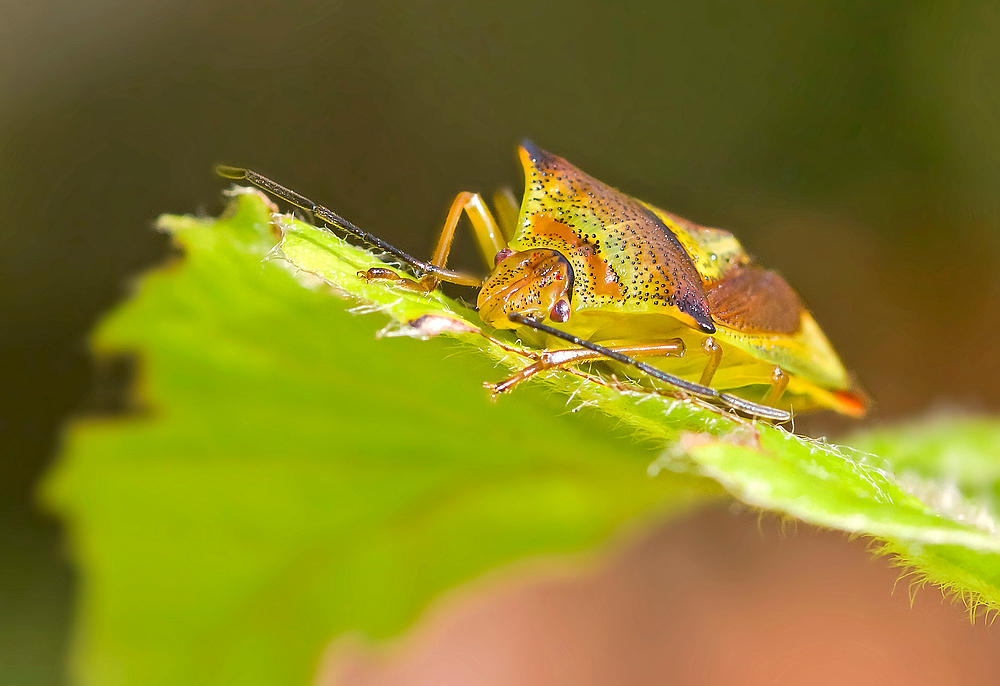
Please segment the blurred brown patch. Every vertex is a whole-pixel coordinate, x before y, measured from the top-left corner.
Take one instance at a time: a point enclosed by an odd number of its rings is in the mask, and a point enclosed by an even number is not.
[[[334,643],[321,669],[318,684],[356,686],[482,684],[899,684],[994,684],[1000,666],[1000,637],[994,627],[970,623],[965,607],[946,600],[933,587],[918,592],[911,607],[908,585],[886,560],[873,560],[863,541],[846,542],[844,535],[803,526],[785,528],[773,518],[759,523],[756,514],[710,510],[660,529],[591,572],[575,576],[544,570],[444,603],[430,611],[410,637],[383,651],[348,642]]]

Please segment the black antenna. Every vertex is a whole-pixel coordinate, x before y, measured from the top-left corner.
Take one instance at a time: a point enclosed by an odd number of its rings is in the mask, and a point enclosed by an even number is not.
[[[300,194],[277,183],[249,169],[219,165],[215,170],[218,175],[232,180],[244,180],[299,208],[310,212],[328,224],[338,228],[360,240],[372,245],[404,262],[420,273],[429,274],[461,283],[468,282],[468,278],[461,274],[418,259],[399,249],[380,238],[358,227],[354,224],[326,207],[318,204]]]
[[[790,412],[752,402],[727,393],[721,393],[715,389],[685,380],[631,357],[611,349],[580,338],[567,332],[559,330],[518,313],[509,313],[508,320],[523,325],[593,351],[621,363],[633,366],[651,376],[676,388],[703,399],[717,402],[743,413],[780,422],[788,421],[792,417]]]

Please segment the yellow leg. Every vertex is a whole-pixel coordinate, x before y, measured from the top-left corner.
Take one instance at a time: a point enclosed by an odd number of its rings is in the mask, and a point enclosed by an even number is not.
[[[704,340],[702,347],[705,352],[709,355],[709,359],[703,372],[699,382],[703,386],[710,386],[711,381],[721,362],[723,352],[721,347],[711,335]]]
[[[483,384],[495,394],[505,393],[542,371],[561,368],[584,361],[608,359],[605,354],[582,348],[549,350],[541,352],[538,361],[523,368],[507,379],[496,384]],[[679,337],[660,344],[655,344],[632,346],[614,346],[607,349],[634,357],[669,356],[682,356],[685,351],[685,345]]]
[[[481,251],[491,269],[493,258],[507,243],[496,222],[479,193],[463,192],[458,194],[452,204],[445,222],[441,230],[430,264],[444,271],[454,239],[455,233],[463,212],[469,218]],[[439,272],[426,274],[418,282],[401,277],[391,270],[383,268],[374,268],[360,273],[361,277],[371,280],[389,280],[418,291],[429,292],[435,289],[440,281],[475,286],[482,285],[480,280],[451,272]]]
[[[506,241],[502,235],[496,221],[479,193],[463,192],[458,194],[453,202],[444,226],[441,231],[431,262],[437,266],[445,268],[460,217],[464,211],[470,220],[481,251],[489,268],[493,268],[493,257],[506,246]]]
[[[773,406],[777,404],[786,389],[789,382],[789,375],[784,372],[779,366],[775,365],[773,369],[771,378],[772,384],[768,392],[762,401],[764,405]]]
[[[509,241],[513,238],[520,210],[519,203],[511,188],[507,187],[504,187],[494,192],[492,198],[497,217],[503,236]]]

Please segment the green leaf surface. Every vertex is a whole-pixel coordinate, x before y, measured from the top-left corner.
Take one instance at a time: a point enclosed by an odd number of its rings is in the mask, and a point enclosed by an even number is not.
[[[137,352],[140,356],[139,412],[130,418],[78,420],[66,435],[64,452],[44,487],[45,500],[66,519],[82,581],[73,670],[82,683],[181,684],[205,683],[276,684],[309,682],[324,646],[340,633],[354,629],[376,639],[399,633],[439,593],[492,568],[525,556],[589,550],[624,524],[663,517],[723,495],[716,484],[693,476],[653,481],[644,474],[660,445],[634,437],[588,408],[577,412],[539,386],[492,403],[481,382],[498,375],[492,360],[450,340],[375,339],[384,315],[356,316],[328,288],[306,287],[282,261],[269,258],[273,246],[268,209],[257,196],[242,196],[233,214],[217,222],[170,216],[162,221],[184,250],[184,260],[145,276],[133,298],[103,321],[93,340],[98,353]],[[396,311],[411,316],[427,310],[426,299],[390,294]],[[348,287],[363,288],[351,266],[342,273]]]
[[[641,434],[667,442],[694,433],[697,440],[684,440],[665,452],[650,468],[655,475],[664,469],[710,476],[747,503],[785,513],[819,525],[888,538],[896,537],[920,543],[953,543],[977,549],[1000,551],[1000,538],[981,527],[953,519],[919,499],[894,477],[891,463],[876,454],[793,435],[780,427],[746,421],[699,403],[640,392],[628,392],[589,380],[582,383],[568,382],[564,373],[555,373],[546,380],[557,389],[569,387],[575,396],[615,417]],[[382,264],[365,252],[349,245],[329,233],[300,222],[288,220],[283,223],[285,237],[281,247],[286,257],[299,268],[355,293],[352,283],[343,282],[344,270],[336,264],[347,261],[355,271]],[[472,341],[514,369],[531,360],[495,346],[483,346],[477,333],[457,333],[459,337]],[[402,322],[402,332],[406,329],[402,303],[412,300],[428,304],[420,295],[397,288],[390,315]],[[957,439],[968,453],[971,448],[959,429]],[[466,317],[469,327],[480,326],[474,316]],[[419,309],[417,316],[433,313],[431,309]],[[370,291],[359,295],[375,298]],[[938,444],[948,438],[937,436]],[[453,305],[446,314],[457,311]]]
[[[897,475],[898,481],[936,510],[957,521],[969,523],[996,536],[998,528],[997,514],[1000,509],[1000,419],[987,417],[968,417],[954,416],[907,423],[903,425],[885,428],[853,437],[850,442],[859,449],[878,453]],[[936,583],[965,602],[971,612],[995,610],[1000,606],[1000,554],[953,545],[925,545],[904,539],[888,543],[884,550],[914,564],[916,580]]]
[[[984,520],[963,519],[895,474],[920,469],[920,483],[947,486],[950,436],[917,438],[908,453],[900,436],[858,437],[854,445],[880,455],[796,437],[779,427],[739,419],[704,404],[628,389],[585,373],[553,372],[492,403],[483,385],[530,361],[532,352],[517,341],[483,332],[473,310],[438,293],[426,295],[358,278],[357,271],[384,264],[368,252],[304,223],[275,215],[260,195],[243,192],[228,215],[215,222],[169,216],[161,221],[185,252],[180,262],[145,276],[133,298],[105,319],[93,339],[98,353],[136,352],[140,357],[139,412],[129,418],[78,420],[67,434],[64,452],[45,485],[44,500],[66,520],[82,578],[75,667],[84,683],[302,683],[309,680],[325,644],[347,630],[382,639],[402,631],[435,596],[492,568],[527,556],[588,550],[617,530],[720,498],[724,489],[752,505],[857,534],[874,536],[926,576],[973,600],[1000,608],[999,540]],[[980,477],[995,480],[996,467],[966,431],[971,458],[957,502],[973,507]],[[275,250],[274,226],[282,230],[281,250]]]

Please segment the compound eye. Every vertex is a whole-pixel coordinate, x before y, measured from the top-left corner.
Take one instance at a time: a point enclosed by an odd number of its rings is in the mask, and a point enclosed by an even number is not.
[[[570,314],[570,305],[568,301],[561,299],[555,303],[550,313],[550,318],[553,322],[562,323],[566,322],[569,318]]]
[[[495,258],[495,265],[497,265],[504,260],[514,254],[513,250],[509,248],[504,248],[496,253]]]

